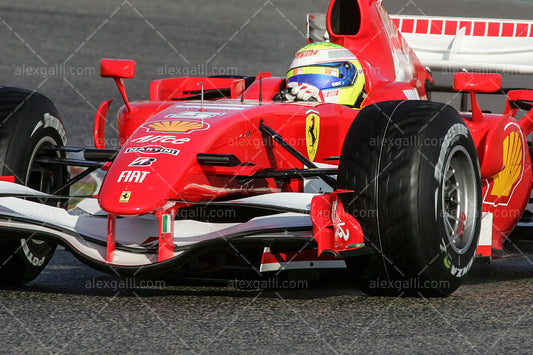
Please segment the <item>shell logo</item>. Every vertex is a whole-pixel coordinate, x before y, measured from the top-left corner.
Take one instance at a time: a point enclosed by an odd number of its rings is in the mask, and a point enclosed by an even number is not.
[[[173,120],[171,121],[161,121],[149,123],[144,125],[143,127],[147,128],[148,131],[157,132],[165,132],[188,133],[193,131],[202,130],[209,128],[209,124],[199,121]]]
[[[522,173],[522,161],[523,155],[522,142],[521,138],[517,132],[512,132],[504,139],[503,146],[503,152],[504,170],[494,177],[491,195],[496,196],[499,198],[509,196],[515,183]]]

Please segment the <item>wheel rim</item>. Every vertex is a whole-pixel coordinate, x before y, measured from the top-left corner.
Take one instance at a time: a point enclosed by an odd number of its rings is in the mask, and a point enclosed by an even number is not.
[[[475,239],[475,234],[478,193],[476,189],[476,179],[473,162],[465,148],[462,146],[455,146],[448,155],[441,184],[441,199],[445,232],[448,239],[448,243],[456,253],[463,254],[467,252]]]
[[[57,178],[61,178],[57,175],[61,173],[58,169],[54,169],[50,167],[42,165],[36,162],[37,158],[46,154],[45,149],[46,146],[54,146],[58,144],[50,137],[44,137],[36,144],[29,161],[28,169],[25,180],[25,185],[36,190],[47,193],[51,193]]]
[[[56,141],[50,137],[46,136],[41,139],[36,145],[29,160],[27,173],[25,179],[25,185],[36,190],[47,193],[52,193],[57,181],[56,179],[61,179],[59,170],[39,164],[36,160],[39,156],[46,155],[45,148],[48,146],[53,146],[58,145]],[[45,243],[45,241],[33,237],[26,239],[26,243],[38,245]],[[42,203],[53,205],[58,204],[58,200],[38,199]]]

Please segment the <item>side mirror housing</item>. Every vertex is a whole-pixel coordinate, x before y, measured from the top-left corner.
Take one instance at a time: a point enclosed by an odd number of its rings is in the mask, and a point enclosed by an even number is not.
[[[110,77],[114,79],[122,97],[127,108],[128,112],[131,112],[131,107],[129,101],[127,97],[124,83],[123,79],[133,78],[135,74],[135,60],[111,59],[104,59],[106,58],[100,60],[100,75],[103,77]]]
[[[105,77],[120,78],[127,79],[135,77],[135,60],[113,59],[107,59],[105,58],[100,60],[100,76]]]
[[[495,92],[501,89],[502,79],[500,74],[472,73],[459,72],[454,75],[454,80],[453,87],[455,91],[459,91],[481,93],[490,93]]]
[[[459,72],[454,75],[453,90],[460,92],[470,92],[472,112],[472,120],[475,122],[481,122],[484,120],[482,111],[479,105],[476,97],[476,93],[490,93],[495,92],[501,89],[502,78],[500,74],[471,73],[463,72]]]

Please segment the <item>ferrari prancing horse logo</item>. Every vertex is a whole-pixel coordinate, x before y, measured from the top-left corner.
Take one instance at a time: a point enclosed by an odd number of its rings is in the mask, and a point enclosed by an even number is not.
[[[313,110],[309,110],[305,113],[307,114],[306,119],[306,143],[308,156],[310,161],[314,160],[316,155],[319,141],[320,129],[320,119],[319,112]]]
[[[123,191],[120,196],[119,201],[119,202],[124,203],[128,203],[131,196],[131,191]]]

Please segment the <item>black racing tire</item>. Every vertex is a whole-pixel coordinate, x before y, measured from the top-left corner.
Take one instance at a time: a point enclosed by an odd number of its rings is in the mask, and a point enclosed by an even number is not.
[[[68,181],[68,169],[64,166],[40,165],[35,159],[45,153],[44,146],[63,146],[67,144],[67,140],[64,127],[52,102],[42,94],[22,89],[6,87],[0,87],[0,158],[0,176],[14,176],[16,182],[44,192],[51,193]],[[37,277],[51,258],[56,248],[56,244],[50,241],[41,240],[35,235],[28,235],[20,236],[4,233],[0,238],[0,285],[19,285],[29,282]],[[65,206],[65,200],[40,200],[40,202],[61,207]],[[58,157],[62,157],[64,153],[55,153]]]
[[[359,113],[347,134],[340,157],[338,176],[338,188],[354,191],[341,195],[341,200],[346,210],[360,222],[365,238],[365,245],[373,248],[375,252],[369,255],[357,257],[347,257],[346,262],[359,287],[367,294],[393,296],[446,296],[456,290],[474,261],[480,229],[482,205],[480,171],[476,148],[468,129],[456,110],[447,105],[428,101],[392,101],[375,104],[365,108]]]

